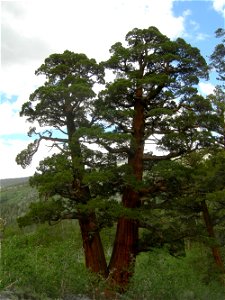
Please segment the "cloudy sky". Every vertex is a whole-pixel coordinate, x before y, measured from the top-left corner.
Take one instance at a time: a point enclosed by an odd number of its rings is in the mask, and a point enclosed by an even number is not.
[[[41,65],[46,57],[53,53],[60,53],[67,49],[75,52],[84,53],[90,57],[94,57],[97,61],[101,61],[109,57],[109,49],[112,44],[118,41],[123,41],[126,33],[135,27],[140,28],[147,28],[152,25],[158,27],[161,32],[173,39],[179,36],[185,39],[194,46],[200,47],[202,55],[206,58],[211,54],[218,41],[214,35],[215,30],[220,27],[224,28],[225,10],[225,0],[191,0],[187,1],[181,0],[70,0],[32,0],[28,1],[1,1],[1,69],[0,90],[1,94],[0,113],[0,178],[24,177],[32,175],[40,159],[50,154],[48,149],[43,145],[40,152],[36,156],[31,166],[25,170],[15,164],[15,157],[31,141],[26,134],[30,125],[22,118],[18,116],[22,103],[28,100],[30,93],[43,83],[43,79],[34,75],[34,71]],[[201,82],[199,86],[200,91],[206,94],[212,92],[215,83],[213,76],[209,82]]]

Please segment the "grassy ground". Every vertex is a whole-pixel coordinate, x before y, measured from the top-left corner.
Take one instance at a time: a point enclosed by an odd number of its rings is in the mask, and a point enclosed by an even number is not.
[[[98,299],[99,291],[103,290],[105,283],[85,270],[82,244],[79,229],[76,221],[65,221],[53,226],[43,225],[26,227],[25,229],[19,229],[16,222],[16,218],[25,212],[32,201],[37,201],[39,193],[25,182],[18,182],[14,185],[7,181],[1,191],[1,218],[8,220],[2,242],[0,272],[0,281],[1,289],[14,290],[19,292],[34,295],[34,299],[61,299],[67,295],[78,294],[87,295],[94,299]],[[218,279],[218,275],[214,267],[210,251],[206,251],[205,247],[196,245],[187,252],[185,257],[175,258],[169,255],[166,249],[157,249],[151,252],[142,254],[137,257],[136,270],[128,291],[122,298],[129,300],[155,300],[188,300],[225,300],[225,289]],[[102,236],[106,253],[109,260],[112,248],[112,244],[114,237],[113,227],[102,231]],[[225,257],[225,248],[223,252]]]
[[[84,264],[84,260],[80,235],[76,221],[66,221],[54,226],[42,225],[31,227],[21,230],[14,226],[7,226],[2,245],[1,270],[1,289],[14,289],[33,294],[38,299],[59,299],[72,294],[80,294],[87,295],[97,300],[96,291],[103,289],[104,283],[86,271]],[[225,289],[217,279],[218,277],[214,269],[209,255],[203,247],[193,247],[185,257],[177,258],[171,257],[165,249],[157,250],[152,252],[139,255],[137,259],[135,274],[130,285],[129,291],[123,296],[123,299],[132,299],[143,300],[141,299],[170,300],[196,299],[203,300],[225,300]],[[102,234],[106,251],[109,257],[111,250],[111,244],[114,234],[112,229],[106,229]]]

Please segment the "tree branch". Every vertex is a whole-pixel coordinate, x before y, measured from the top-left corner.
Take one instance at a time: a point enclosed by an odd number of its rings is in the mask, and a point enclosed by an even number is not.
[[[185,153],[184,150],[181,150],[177,152],[172,152],[166,155],[159,156],[150,154],[144,154],[143,159],[145,161],[151,161],[166,160],[180,156]]]

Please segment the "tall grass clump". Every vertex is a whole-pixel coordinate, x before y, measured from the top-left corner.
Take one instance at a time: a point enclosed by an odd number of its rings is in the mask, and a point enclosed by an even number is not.
[[[29,232],[24,232],[10,229],[6,232],[2,247],[2,280],[1,285],[2,289],[13,288],[25,290],[35,294],[44,295],[54,299],[61,297],[68,294],[86,294],[90,292],[90,275],[85,268],[84,265],[81,240],[79,236],[76,224],[67,222],[56,226],[40,225],[35,231]]]
[[[70,295],[87,295],[93,299],[104,299],[103,294],[107,283],[87,271],[85,267],[82,243],[77,221],[64,221],[54,226],[50,226],[46,224],[31,226],[22,230],[15,226],[7,226],[2,243],[1,272],[1,289],[21,291],[34,295],[36,299],[69,299]],[[225,300],[225,288],[218,279],[219,275],[214,265],[210,251],[206,246],[193,245],[190,250],[186,250],[186,255],[178,258],[170,255],[167,249],[156,249],[150,252],[138,254],[135,272],[127,292],[117,299],[131,300]],[[101,232],[108,261],[111,253],[115,228],[106,228]]]
[[[208,251],[202,247],[195,247],[187,252],[186,256],[177,258],[170,255],[166,249],[157,249],[149,253],[144,253],[138,256],[135,274],[130,285],[129,291],[124,295],[123,299],[154,300],[195,300],[225,300],[225,288],[218,279],[218,274],[216,270],[213,266],[213,262],[209,258]]]

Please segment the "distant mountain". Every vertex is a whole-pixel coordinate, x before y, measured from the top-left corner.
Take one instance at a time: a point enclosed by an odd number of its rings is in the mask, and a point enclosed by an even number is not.
[[[23,177],[19,178],[14,178],[4,179],[0,179],[0,187],[2,188],[6,188],[6,187],[18,185],[28,183],[29,179],[29,177]]]

